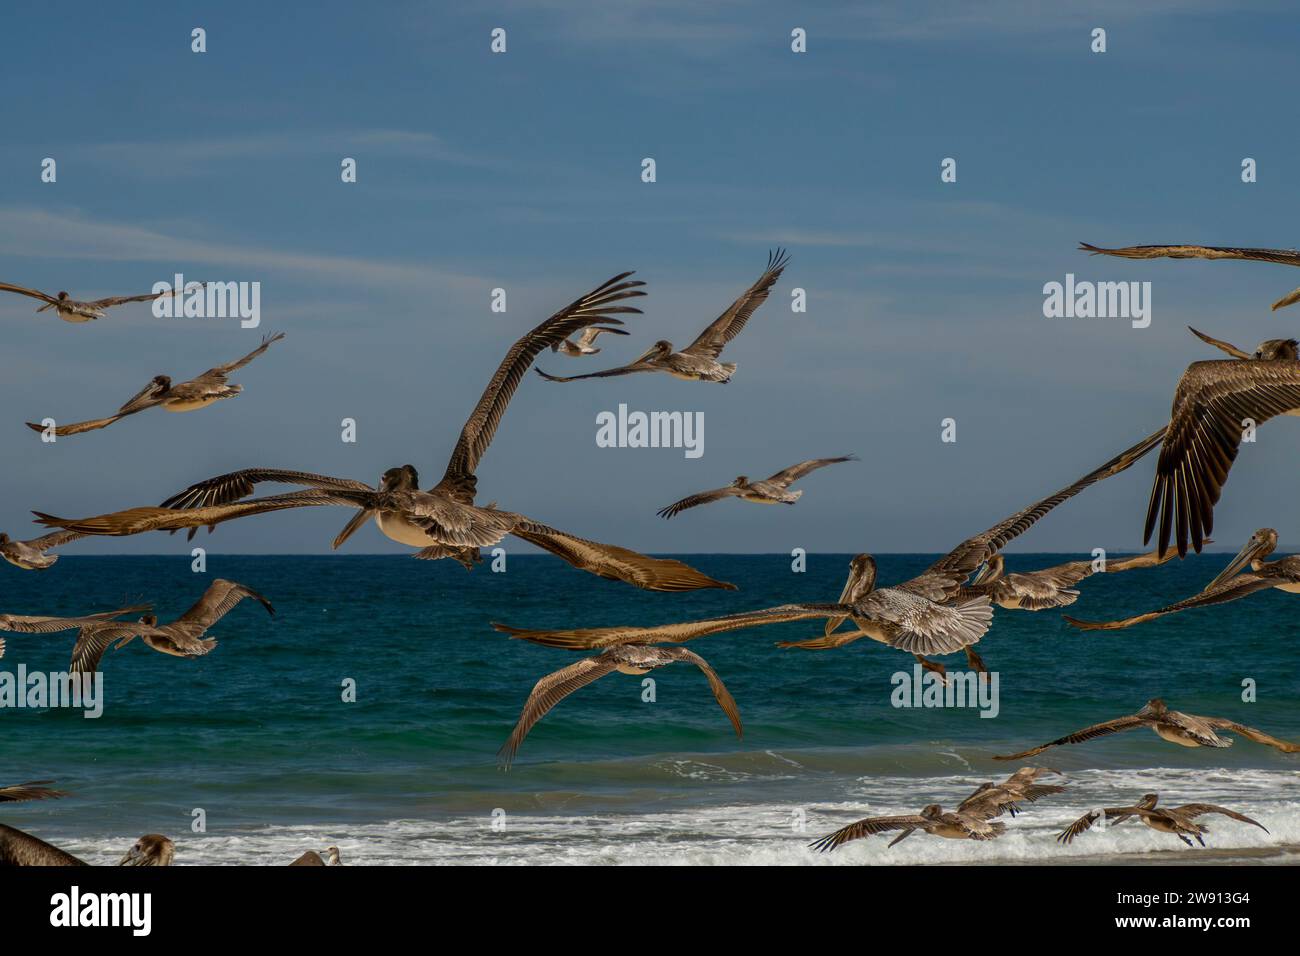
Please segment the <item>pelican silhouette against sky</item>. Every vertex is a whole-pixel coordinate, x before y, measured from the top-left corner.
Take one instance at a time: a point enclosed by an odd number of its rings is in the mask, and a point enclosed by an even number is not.
[[[840,457],[808,460],[789,467],[767,478],[751,482],[746,476],[739,476],[729,486],[688,496],[660,510],[657,514],[666,520],[687,509],[729,497],[738,497],[743,500],[763,504],[794,504],[802,495],[802,490],[790,492],[789,486],[813,471],[833,464],[858,460],[854,454]]]
[[[196,529],[247,515],[305,506],[342,505],[358,510],[332,542],[336,549],[372,516],[385,537],[420,549],[416,556],[425,559],[453,558],[470,568],[479,558],[479,548],[496,544],[509,533],[537,545],[585,571],[652,590],[687,590],[709,587],[734,588],[673,559],[659,559],[561,532],[517,513],[474,505],[478,466],[521,379],[539,352],[577,330],[596,323],[622,325],[616,314],[641,312],[635,307],[615,304],[643,294],[640,281],[624,281],[631,273],[621,273],[552,316],[514,343],[492,378],[461,433],[441,481],[428,491],[420,491],[418,473],[411,464],[385,470],[376,489],[358,481],[298,471],[252,468],[221,475],[196,484],[154,508],[137,508],[87,519],[68,520],[37,513],[42,524],[97,535],[128,535],[154,530]],[[261,481],[309,486],[310,490],[242,501]]]
[[[734,363],[722,363],[718,361],[725,345],[738,336],[753,313],[767,298],[771,288],[780,277],[789,259],[781,249],[769,254],[768,266],[757,281],[695,339],[691,344],[681,351],[675,351],[671,342],[661,339],[648,351],[628,365],[575,376],[553,376],[538,368],[537,373],[548,381],[567,382],[583,379],[619,376],[643,372],[665,372],[679,379],[726,383],[738,368]]]
[[[1267,833],[1267,828],[1257,821],[1236,811],[1217,805],[1201,803],[1188,804],[1175,807],[1158,807],[1159,794],[1145,794],[1141,801],[1131,806],[1103,808],[1089,812],[1064,829],[1056,838],[1059,843],[1068,844],[1104,816],[1107,828],[1135,817],[1152,829],[1178,836],[1187,846],[1192,846],[1192,836],[1204,847],[1203,834],[1208,833],[1210,828],[1195,822],[1197,818],[1210,814],[1218,814],[1259,827]]]
[[[1300,251],[1241,247],[1224,247],[1189,245],[1146,245],[1117,248],[1103,248],[1081,243],[1080,249],[1091,253],[1117,257],[1140,259],[1160,258],[1233,259],[1276,263],[1300,267]],[[1300,301],[1300,287],[1271,304],[1272,311]]]
[[[61,530],[25,541],[15,541],[6,533],[0,533],[0,556],[10,564],[26,570],[45,570],[58,561],[58,556],[45,553],[50,549],[83,537],[81,533]]]
[[[120,608],[116,610],[75,617],[35,616],[8,614],[0,614],[0,630],[18,633],[56,633],[61,631],[91,627],[103,624],[118,623],[115,619],[127,614],[148,611],[152,605],[142,604]],[[0,637],[0,658],[5,654],[5,639]]]
[[[983,664],[970,648],[988,629],[993,619],[988,594],[958,602],[954,598],[971,574],[1055,507],[1100,480],[1122,472],[1155,447],[1163,433],[1161,429],[1072,484],[1018,512],[977,536],[967,539],[919,575],[894,587],[876,588],[876,561],[869,555],[858,555],[851,564],[850,575],[838,602],[790,604],[703,620],[645,627],[637,626],[549,630],[517,628],[493,623],[494,628],[537,644],[574,649],[600,649],[629,644],[679,643],[702,636],[759,626],[808,619],[826,619],[826,636],[809,641],[782,642],[780,646],[825,649],[841,646],[865,636],[915,655],[928,664],[927,655],[966,651],[972,667],[983,670]],[[856,631],[832,633],[846,619],[858,626]]]
[[[601,677],[613,672],[640,676],[656,669],[678,661],[694,664],[703,672],[719,705],[731,723],[738,738],[742,737],[742,726],[735,701],[715,671],[704,659],[685,648],[638,645],[620,645],[610,647],[598,655],[585,658],[541,678],[530,692],[515,726],[498,755],[502,765],[508,768],[515,756],[521,743],[535,724],[564,698]]]
[[[1195,362],[1188,367],[1178,383],[1157,466],[1144,529],[1144,542],[1157,532],[1158,553],[1164,555],[1173,537],[1181,557],[1191,545],[1198,553],[1213,528],[1213,511],[1244,436],[1277,415],[1300,415],[1300,367],[1295,339],[1273,339],[1262,342],[1253,355],[1193,330],[1203,340],[1233,355],[1233,359]]]
[[[203,635],[246,597],[251,597],[263,605],[270,615],[274,615],[274,608],[266,598],[250,588],[229,580],[215,579],[197,602],[172,623],[159,625],[156,615],[147,615],[134,622],[91,623],[82,627],[72,653],[70,673],[93,673],[98,669],[101,658],[111,643],[120,649],[138,636],[148,646],[156,651],[176,657],[191,658],[206,655],[217,645],[216,639],[203,639]]]
[[[1017,754],[993,757],[998,760],[1016,760],[1034,756],[1053,746],[1080,743],[1100,737],[1147,726],[1164,740],[1187,747],[1202,747],[1225,748],[1233,744],[1232,738],[1220,735],[1217,731],[1227,731],[1275,748],[1285,753],[1300,752],[1300,745],[1281,740],[1254,728],[1223,718],[1197,716],[1170,710],[1162,699],[1157,698],[1149,701],[1139,712],[1094,725]]]
[[[52,295],[36,290],[0,281],[0,290],[20,294],[41,300],[47,303],[36,310],[40,313],[54,308],[59,318],[72,323],[84,323],[104,317],[107,309],[127,303],[151,301],[161,297],[172,296],[183,290],[172,290],[133,296],[119,296],[85,301],[73,300],[65,290]],[[202,286],[201,282],[187,285],[186,289]]]
[[[248,364],[268,349],[271,344],[283,338],[284,332],[268,337],[264,337],[260,346],[240,359],[210,369],[192,380],[173,385],[171,378],[165,375],[156,376],[146,387],[130,399],[111,416],[67,425],[56,425],[55,434],[60,437],[101,429],[121,419],[149,408],[158,407],[170,412],[186,412],[204,408],[218,401],[234,397],[242,391],[242,386],[228,384],[228,375]],[[27,427],[42,433],[46,431],[44,425],[28,422]]]
[[[1162,608],[1123,619],[1101,622],[1085,621],[1066,616],[1065,621],[1082,630],[1114,630],[1123,629],[1161,617],[1187,610],[1226,603],[1243,598],[1258,591],[1274,588],[1290,593],[1300,593],[1300,555],[1293,555],[1272,561],[1264,561],[1277,547],[1277,532],[1268,527],[1256,531],[1239,553],[1219,575],[1199,593]],[[1248,564],[1253,569],[1249,572],[1237,573]]]

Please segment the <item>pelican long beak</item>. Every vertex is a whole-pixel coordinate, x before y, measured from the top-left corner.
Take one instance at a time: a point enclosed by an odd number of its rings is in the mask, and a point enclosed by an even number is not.
[[[1214,580],[1209,583],[1204,590],[1208,590],[1236,575],[1254,559],[1261,549],[1263,544],[1256,534],[1252,536],[1237,555]]]
[[[970,586],[976,586],[983,582],[988,576],[990,572],[990,566],[986,561],[978,570],[974,578],[970,581]]]
[[[355,514],[338,534],[332,544],[332,549],[337,549],[369,519],[375,513],[370,509],[361,509]]]

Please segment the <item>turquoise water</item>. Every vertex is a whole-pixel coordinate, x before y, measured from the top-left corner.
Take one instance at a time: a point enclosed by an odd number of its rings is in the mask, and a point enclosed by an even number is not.
[[[3,808],[3,820],[102,861],[151,830],[177,838],[181,862],[286,862],[303,849],[336,843],[350,862],[807,862],[803,842],[866,813],[912,811],[929,802],[957,800],[977,784],[1015,767],[988,759],[1136,709],[1155,695],[1184,711],[1227,717],[1300,741],[1300,628],[1295,597],[1271,590],[1232,605],[1174,616],[1127,631],[1083,634],[1066,626],[1057,612],[999,611],[978,650],[999,677],[1000,714],[988,720],[974,710],[893,708],[890,676],[911,667],[911,658],[869,641],[822,653],[777,649],[774,641],[814,636],[821,627],[805,622],[703,638],[690,645],[716,668],[738,701],[746,736],[738,742],[697,669],[679,664],[655,672],[656,702],[642,702],[640,679],[614,673],[567,699],[534,728],[508,774],[494,759],[535,680],[578,656],[513,640],[490,629],[491,620],[531,627],[658,623],[839,595],[849,556],[811,555],[806,573],[792,573],[788,556],[692,555],[686,561],[742,590],[657,595],[577,572],[550,556],[510,556],[506,574],[396,556],[210,556],[207,575],[194,574],[183,557],[64,557],[47,573],[0,567],[0,611],[78,615],[144,597],[168,620],[183,611],[218,576],[261,590],[278,609],[273,620],[254,602],[244,602],[212,630],[220,645],[201,660],[171,659],[136,642],[103,658],[105,713],[94,721],[69,710],[0,710],[0,783],[50,777],[76,794],[68,800]],[[1066,772],[1073,792],[1036,805],[992,845],[916,838],[886,854],[883,841],[862,841],[832,857],[841,862],[1036,858],[1177,850],[1176,840],[1143,828],[1115,829],[1061,851],[1049,834],[1087,809],[1158,790],[1177,802],[1213,799],[1261,816],[1272,835],[1233,823],[1212,824],[1219,846],[1248,852],[1300,842],[1296,816],[1300,759],[1242,740],[1229,750],[1184,750],[1141,731],[1050,751],[1037,760]],[[1208,554],[1150,570],[1092,577],[1073,613],[1104,619],[1154,608],[1200,589],[1228,559]],[[0,669],[66,670],[73,633],[10,635]],[[920,571],[934,556],[881,555],[881,582],[892,583]],[[1041,568],[1078,555],[1011,555],[1008,570]],[[1259,702],[1242,703],[1241,681],[1257,681]],[[207,832],[191,833],[192,809],[206,810]],[[356,680],[357,702],[341,702],[343,680]],[[505,829],[492,829],[493,810],[504,811]]]

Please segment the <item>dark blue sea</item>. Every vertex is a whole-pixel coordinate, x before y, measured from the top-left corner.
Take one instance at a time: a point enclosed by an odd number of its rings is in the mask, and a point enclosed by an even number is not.
[[[1063,771],[1068,792],[1028,806],[1001,840],[985,843],[916,837],[893,849],[874,838],[819,857],[805,843],[861,816],[953,805],[978,785],[1016,768],[990,759],[1138,709],[1156,695],[1182,711],[1230,718],[1300,741],[1300,602],[1276,590],[1116,632],[1080,633],[1054,612],[996,611],[994,626],[976,647],[998,679],[998,710],[892,707],[892,674],[912,671],[913,658],[869,640],[824,653],[777,649],[774,642],[816,636],[820,622],[803,622],[702,638],[689,645],[715,667],[738,701],[746,734],[738,741],[698,670],[681,663],[654,672],[655,701],[645,702],[640,678],[614,673],[566,699],[535,727],[508,773],[495,758],[534,682],[578,655],[519,642],[491,629],[492,620],[530,628],[662,623],[839,595],[849,555],[810,555],[805,573],[793,573],[788,555],[689,555],[683,560],[742,589],[659,595],[581,573],[550,556],[510,556],[505,573],[401,556],[210,556],[204,575],[178,557],[64,557],[46,573],[0,566],[0,613],[76,615],[151,600],[165,621],[183,612],[216,576],[248,584],[274,602],[275,617],[246,600],[211,630],[219,645],[206,657],[187,661],[155,653],[139,641],[103,657],[104,713],[93,720],[72,709],[0,709],[0,784],[53,778],[69,799],[0,806],[0,818],[95,862],[114,862],[140,833],[161,832],[177,841],[177,864],[287,863],[304,850],[338,844],[347,863],[862,863],[1188,860],[1286,862],[1300,861],[1300,759],[1240,738],[1231,749],[1180,749],[1144,729],[1049,751],[1035,761]],[[1208,818],[1210,850],[1187,850],[1174,838],[1134,823],[1085,834],[1067,848],[1053,840],[1059,828],[1093,807],[1126,803],[1154,791],[1164,803],[1216,802],[1256,816],[1270,833],[1223,818]],[[1227,555],[1204,555],[1152,569],[1091,577],[1071,613],[1101,620],[1148,610],[1198,591],[1226,562]],[[0,670],[66,671],[75,632],[9,635]],[[919,572],[934,555],[881,555],[880,582],[893,583]],[[1080,555],[1008,555],[1008,570],[1033,570]],[[348,680],[356,682],[356,702],[341,700]],[[1256,701],[1242,700],[1246,681],[1254,682]],[[963,670],[962,654],[943,662]]]

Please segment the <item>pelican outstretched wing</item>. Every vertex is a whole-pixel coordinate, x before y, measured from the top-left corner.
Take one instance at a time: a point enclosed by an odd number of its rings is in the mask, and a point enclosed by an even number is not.
[[[754,312],[768,297],[771,288],[780,277],[788,261],[788,256],[782,249],[770,252],[768,264],[763,274],[687,347],[682,352],[705,357],[716,361],[725,345],[739,335]]]
[[[1162,258],[1231,259],[1267,262],[1296,266],[1300,266],[1300,251],[1294,250],[1240,247],[1222,247],[1191,245],[1145,245],[1115,248],[1101,248],[1082,242],[1079,248],[1092,254],[1139,259]],[[1300,287],[1275,302],[1271,308],[1275,310],[1300,301]]]

